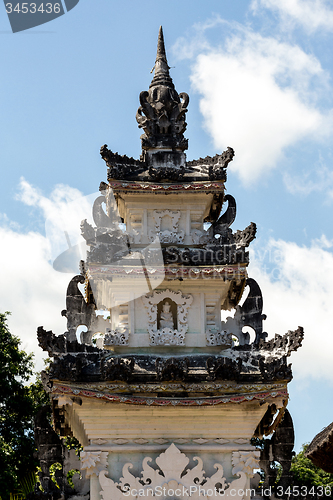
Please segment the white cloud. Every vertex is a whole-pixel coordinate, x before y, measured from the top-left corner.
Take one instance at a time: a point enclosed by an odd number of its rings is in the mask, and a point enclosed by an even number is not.
[[[182,45],[182,51],[178,51],[180,57],[195,57],[191,79],[193,87],[201,96],[200,109],[204,117],[204,124],[214,141],[216,148],[222,150],[229,146],[235,148],[236,156],[231,168],[236,171],[245,183],[250,183],[275,167],[282,159],[286,148],[306,139],[321,140],[332,131],[330,112],[325,114],[320,111],[318,101],[328,89],[328,76],[322,68],[319,61],[312,55],[306,54],[300,47],[279,41],[270,37],[265,37],[235,23],[231,24],[216,17],[215,27],[222,27],[221,33],[228,29],[229,37],[218,47],[202,43],[207,25],[196,28],[200,43],[195,42],[196,36],[180,40],[175,47]],[[211,21],[209,28],[214,25]]]
[[[295,330],[299,325],[304,327],[305,335],[302,347],[291,357],[294,374],[296,379],[311,377],[333,381],[332,364],[333,338],[333,290],[331,285],[333,278],[333,242],[324,237],[312,243],[311,247],[301,247],[294,243],[271,239],[265,247],[262,242],[258,241],[256,246],[260,248],[252,257],[252,263],[248,273],[257,280],[263,292],[264,306],[263,312],[267,315],[267,319],[264,323],[264,328],[271,338],[275,333],[283,334],[289,330]]]
[[[58,256],[53,253],[58,246],[57,238],[63,238],[64,221],[67,215],[71,227],[73,217],[79,218],[79,225],[82,211],[75,216],[72,212],[74,200],[81,200],[80,205],[86,211],[87,201],[78,190],[65,186],[56,186],[48,199],[26,181],[21,179],[19,200],[26,205],[42,209],[42,219],[48,217],[53,223],[54,232],[50,234],[51,240],[37,232],[21,233],[18,225],[10,221],[6,215],[0,218],[0,238],[1,242],[0,253],[0,259],[2,263],[0,296],[1,312],[8,311],[12,313],[8,321],[11,332],[21,338],[23,348],[29,352],[35,352],[36,365],[39,370],[43,368],[42,358],[47,357],[47,353],[43,352],[38,346],[36,333],[37,327],[43,325],[47,330],[52,329],[54,333],[59,334],[66,331],[66,319],[60,315],[66,304],[66,290],[72,275],[55,271],[52,266],[52,257]],[[56,241],[51,241],[54,236]]]
[[[327,202],[332,202],[333,198],[333,170],[330,170],[324,162],[320,159],[311,170],[304,171],[300,174],[293,174],[289,172],[284,172],[283,177],[284,183],[288,191],[293,194],[297,194],[307,196],[312,193],[319,192],[325,193]]]
[[[65,307],[66,288],[70,278],[68,274],[59,273],[54,270],[49,262],[49,245],[47,239],[38,233],[32,232],[21,234],[9,228],[0,228],[1,247],[0,251],[2,264],[1,275],[0,300],[2,313],[6,310],[12,312],[8,322],[12,334],[19,336],[22,341],[22,347],[29,352],[35,352],[35,359],[38,369],[43,368],[42,358],[47,357],[47,353],[43,353],[37,344],[37,327],[43,325],[47,329],[52,329],[56,333],[63,333],[66,329],[65,319],[61,317],[60,313]]]
[[[281,17],[281,26],[290,29],[290,23],[296,23],[303,26],[310,34],[319,29],[324,29],[331,30],[333,26],[333,16],[332,3],[324,0],[253,0],[251,6],[254,12],[258,12],[263,7],[277,12]]]
[[[19,193],[16,198],[21,201],[26,205],[35,207],[40,209],[45,222],[46,236],[50,242],[51,258],[54,259],[67,249],[69,245],[73,246],[82,241],[80,230],[80,224],[83,219],[87,219],[91,222],[92,203],[99,194],[98,192],[88,196],[83,196],[79,190],[62,184],[56,185],[49,197],[44,196],[37,188],[33,186],[22,177],[20,180]]]

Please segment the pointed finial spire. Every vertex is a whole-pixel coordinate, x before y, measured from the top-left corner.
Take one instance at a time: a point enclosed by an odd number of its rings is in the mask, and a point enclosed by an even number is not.
[[[155,72],[153,79],[150,85],[150,88],[154,86],[161,85],[169,87],[174,89],[174,85],[171,78],[169,74],[169,68],[166,55],[164,40],[163,31],[162,26],[160,26],[159,31],[157,47],[157,52],[155,64],[154,68]]]

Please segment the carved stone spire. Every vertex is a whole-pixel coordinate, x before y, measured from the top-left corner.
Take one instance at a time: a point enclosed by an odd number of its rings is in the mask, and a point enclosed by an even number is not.
[[[160,26],[159,30],[156,59],[154,69],[154,76],[149,88],[156,86],[161,85],[174,89],[174,85],[172,79],[169,74],[170,67],[168,65],[165,48],[163,32],[162,26]]]
[[[156,167],[169,165],[172,163],[175,168],[185,165],[185,155],[183,152],[188,146],[188,142],[183,135],[187,125],[185,119],[189,97],[185,92],[178,95],[169,73],[169,67],[167,61],[162,27],[160,27],[158,39],[156,60],[154,68],[154,76],[148,91],[144,91],[140,93],[140,106],[137,112],[136,118],[140,128],[143,128],[144,133],[141,137],[142,142],[143,156],[148,165],[153,165]],[[155,153],[159,153],[156,157]]]

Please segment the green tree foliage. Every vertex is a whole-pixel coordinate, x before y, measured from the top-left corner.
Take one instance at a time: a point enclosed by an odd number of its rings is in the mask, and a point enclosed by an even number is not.
[[[294,478],[299,484],[304,485],[309,487],[314,486],[329,486],[333,494],[333,474],[328,473],[317,467],[312,463],[310,459],[306,458],[304,455],[308,445],[303,445],[302,450],[293,458],[292,463],[291,470],[293,474]]]
[[[10,333],[7,323],[7,314],[0,313],[0,472],[0,488],[2,500],[10,499],[10,493],[20,489],[20,480],[36,470],[38,463],[36,459],[33,426],[33,419],[41,405],[49,403],[47,395],[44,391],[40,380],[28,384],[33,374],[33,356],[20,349],[21,340]]]

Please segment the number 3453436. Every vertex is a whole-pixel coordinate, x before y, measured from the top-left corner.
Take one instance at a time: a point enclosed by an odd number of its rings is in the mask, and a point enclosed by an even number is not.
[[[42,3],[38,5],[35,3],[22,2],[24,3],[6,3],[6,12],[9,14],[14,13],[21,13],[25,14],[29,13],[33,14],[38,12],[39,13],[43,13],[50,14],[54,13],[57,14],[61,12],[61,4],[59,3],[51,4],[53,3]]]

